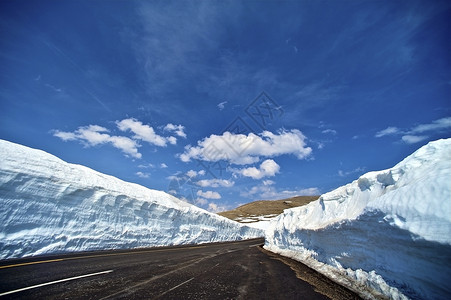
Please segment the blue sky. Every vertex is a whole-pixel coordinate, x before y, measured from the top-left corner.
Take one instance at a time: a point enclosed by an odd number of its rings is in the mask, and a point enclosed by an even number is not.
[[[47,151],[68,162],[85,165],[99,171],[155,189],[167,191],[211,211],[228,209],[250,201],[324,193],[349,182],[368,171],[389,168],[427,142],[451,136],[451,25],[451,3],[444,1],[350,1],[1,1],[0,6],[0,138]]]

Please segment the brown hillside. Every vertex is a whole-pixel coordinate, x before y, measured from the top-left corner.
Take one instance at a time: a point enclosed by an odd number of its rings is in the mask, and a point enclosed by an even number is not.
[[[277,215],[283,212],[283,210],[295,207],[302,206],[311,202],[318,199],[320,196],[299,196],[280,200],[262,200],[253,202],[240,206],[233,210],[217,213],[220,215],[226,217],[230,219],[239,221],[240,219],[245,218],[258,216],[273,215]]]

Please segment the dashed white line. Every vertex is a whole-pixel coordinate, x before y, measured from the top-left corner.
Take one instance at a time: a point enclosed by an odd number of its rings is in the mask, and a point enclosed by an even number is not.
[[[105,271],[94,273],[83,275],[73,277],[54,281],[49,282],[31,286],[6,292],[2,293],[0,293],[0,296],[3,296],[11,294],[28,290],[45,286],[64,282],[94,276],[105,274],[113,272],[113,270],[108,270],[106,271]]]

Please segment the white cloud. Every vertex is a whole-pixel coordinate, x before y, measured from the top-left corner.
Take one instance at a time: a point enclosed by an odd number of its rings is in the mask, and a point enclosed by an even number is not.
[[[150,163],[146,164],[142,164],[138,165],[138,168],[146,169],[147,168],[152,168],[156,167],[152,164]]]
[[[115,147],[122,150],[124,152],[129,154],[134,157],[141,158],[142,156],[137,150],[137,145],[136,141],[135,141],[123,136],[110,136],[109,140],[113,145]]]
[[[419,142],[429,138],[429,136],[423,133],[428,133],[432,134],[437,132],[441,132],[445,130],[451,130],[451,117],[446,117],[444,118],[438,119],[431,122],[432,123],[420,124],[407,130],[402,130],[396,127],[389,127],[383,130],[376,133],[375,137],[380,137],[390,135],[402,135],[401,140],[407,144],[411,144]]]
[[[138,177],[143,178],[149,178],[150,174],[151,173],[147,173],[141,172],[140,171],[135,173]]]
[[[231,187],[233,186],[235,182],[230,180],[220,179],[204,179],[196,182],[196,184],[202,187]]]
[[[58,137],[64,141],[70,141],[77,140],[77,137],[75,133],[71,132],[65,132],[56,130],[53,134],[54,136]]]
[[[187,176],[191,178],[199,176],[201,176],[205,175],[205,170],[196,171],[194,170],[189,170],[186,174]]]
[[[202,206],[208,204],[208,200],[198,197],[200,198],[196,198],[194,201],[194,204],[200,206]]]
[[[396,127],[387,127],[387,128],[376,133],[375,137],[377,137],[377,138],[389,135],[393,135],[398,134],[402,131]]]
[[[138,151],[139,146],[137,142],[127,137],[121,136],[112,136],[108,134],[109,130],[103,127],[96,125],[90,125],[88,126],[79,127],[76,131],[72,132],[67,132],[56,130],[53,133],[53,135],[65,141],[79,141],[87,147],[96,146],[102,144],[110,143],[114,147],[121,150],[124,154],[129,155],[135,158],[140,158],[143,156]]]
[[[209,203],[208,206],[207,210],[214,213],[222,212],[227,210],[228,209],[224,206],[221,206],[214,203]]]
[[[225,101],[220,103],[216,106],[220,109],[218,110],[223,110],[225,108],[225,104],[229,103],[226,101]]]
[[[451,128],[451,117],[445,117],[447,118],[443,118],[436,120],[432,121],[432,123],[426,124],[421,124],[415,127],[408,132],[410,134],[414,134],[421,133],[429,131],[435,131],[447,129]]]
[[[181,180],[181,178],[179,174],[174,174],[176,175],[170,175],[165,178],[172,181],[175,180],[173,181],[177,181]]]
[[[108,142],[110,137],[112,137],[110,135],[105,133],[105,132],[109,132],[109,130],[103,127],[96,125],[88,125],[90,126],[80,127],[79,128],[76,132],[81,139],[83,139],[92,146]]]
[[[172,136],[166,138],[168,142],[172,145],[176,145],[177,143],[177,138],[176,138]]]
[[[337,131],[332,129],[325,129],[327,130],[323,130],[322,133],[325,134],[329,134],[336,135],[337,133]]]
[[[180,137],[186,138],[187,136],[185,132],[184,133],[185,127],[181,125],[175,125],[171,123],[168,123],[164,128],[163,130],[165,131],[169,131],[173,132]]]
[[[310,147],[306,147],[306,137],[297,128],[289,131],[282,130],[275,134],[269,131],[265,131],[259,135],[250,132],[248,135],[225,132],[220,136],[216,135],[209,136],[198,142],[198,146],[193,146],[189,145],[185,148],[185,152],[178,157],[184,162],[188,162],[192,159],[198,159],[206,161],[213,161],[226,160],[231,163],[241,165],[254,163],[260,160],[260,156],[267,157],[272,157],[287,154],[293,154],[299,159],[305,158],[311,154],[312,150]]]
[[[279,192],[279,196],[280,195],[284,198],[288,198],[296,196],[314,196],[319,195],[321,194],[319,189],[315,187],[313,188],[309,188],[297,190],[283,190]]]
[[[311,188],[300,189],[294,190],[280,190],[276,189],[273,185],[257,185],[246,191],[242,191],[240,195],[243,197],[262,200],[276,200],[294,197],[297,196],[306,196],[319,195],[321,194],[319,189],[315,187]]]
[[[185,174],[189,177],[195,177],[197,174],[197,172],[193,170],[190,170]]]
[[[197,196],[202,197],[208,199],[220,199],[221,197],[221,195],[217,192],[212,191],[208,191],[204,192],[200,190],[197,191]]]
[[[267,186],[269,185],[273,185],[276,183],[272,180],[263,180],[263,185]]]
[[[161,163],[160,166],[160,168],[164,169],[162,168],[168,168],[168,167],[165,163]]]
[[[141,140],[157,146],[164,147],[169,143],[175,145],[177,142],[177,138],[172,136],[164,137],[157,134],[153,128],[133,118],[116,121],[117,128],[122,131],[129,131],[134,134],[132,138],[121,136],[112,136],[107,128],[97,125],[82,126],[73,132],[68,132],[57,130],[52,131],[53,135],[64,141],[79,141],[88,147],[109,143],[114,147],[119,149],[127,155],[129,155],[135,158],[141,158],[142,154],[138,152],[138,147],[140,147],[137,140]],[[180,125],[167,124],[165,128],[168,127],[168,130],[174,131],[179,136],[186,137],[183,131],[184,127]]]
[[[135,134],[133,138],[145,141],[156,146],[165,147],[168,141],[168,139],[155,133],[153,127],[148,126],[137,120],[133,118],[128,118],[130,119],[125,119],[121,121],[116,122],[117,126],[121,131],[125,131],[129,130]]]
[[[239,170],[234,170],[233,169],[234,173],[240,174],[244,176],[253,178],[254,179],[260,179],[264,177],[270,177],[275,176],[275,174],[279,172],[280,168],[280,167],[274,160],[270,159],[263,161],[258,169],[254,167],[251,167]]]
[[[402,141],[408,144],[412,144],[417,143],[424,140],[428,138],[428,136],[421,136],[409,135],[405,135],[401,137]]]

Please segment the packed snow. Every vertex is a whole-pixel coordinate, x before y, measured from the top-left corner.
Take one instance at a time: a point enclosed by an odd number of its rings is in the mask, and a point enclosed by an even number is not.
[[[263,236],[263,231],[249,227],[208,212],[178,199],[164,192],[153,190],[100,173],[83,166],[67,163],[50,154],[6,141],[0,139],[0,259],[16,258],[58,252],[64,252],[186,244],[239,240]]]
[[[367,173],[351,183],[323,195],[317,200],[305,206],[287,210],[272,222],[266,232],[266,249],[301,261],[338,282],[352,289],[367,299],[383,297],[394,299],[451,299],[451,200],[451,139],[432,142],[418,150],[390,169]]]

